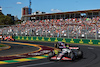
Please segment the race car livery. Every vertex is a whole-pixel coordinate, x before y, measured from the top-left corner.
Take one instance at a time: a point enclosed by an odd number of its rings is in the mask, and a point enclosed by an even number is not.
[[[83,58],[83,53],[80,49],[80,48],[75,46],[71,46],[67,44],[66,44],[63,42],[58,42],[54,44],[54,47],[59,48],[57,49],[61,49],[59,51],[55,50],[50,52],[48,58],[50,60],[74,60],[78,58]]]
[[[11,38],[13,37],[7,36],[8,37],[4,36],[0,39],[3,41],[15,41],[15,39]]]
[[[48,58],[50,60],[74,60],[78,58],[82,58],[83,56],[83,52],[81,51],[76,50],[78,51],[75,50],[75,51],[71,49],[67,48],[63,48],[63,49],[59,51],[55,50],[50,52]]]

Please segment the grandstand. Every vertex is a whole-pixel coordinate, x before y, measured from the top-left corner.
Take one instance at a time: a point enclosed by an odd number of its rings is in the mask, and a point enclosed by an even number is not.
[[[48,20],[50,19],[42,20],[28,21],[23,23],[7,27],[3,28],[2,30],[2,34],[4,35],[8,35],[23,36],[36,36],[51,37],[57,37],[72,38],[87,38],[85,39],[89,38],[94,39],[99,39],[100,37],[100,27],[99,25],[100,21],[100,17],[97,17],[93,18],[78,18],[72,19],[74,18],[70,19],[72,18],[68,19],[54,19]]]
[[[88,10],[74,11],[65,12],[55,13],[48,13],[44,14],[32,15],[24,15],[22,16],[23,20],[32,20],[30,17],[35,17],[34,21],[35,20],[39,20],[50,19],[59,19],[64,18],[62,19],[71,18],[75,18],[88,17],[88,18],[97,17],[97,16],[100,17],[100,9],[95,9],[93,10]],[[30,18],[31,19],[29,19],[29,18]]]

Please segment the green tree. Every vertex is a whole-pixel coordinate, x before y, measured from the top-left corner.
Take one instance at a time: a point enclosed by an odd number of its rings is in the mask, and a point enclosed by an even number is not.
[[[6,16],[2,13],[0,11],[0,25],[12,25],[13,24],[12,21],[11,17],[7,16]]]
[[[22,21],[19,21],[17,20],[13,23],[16,24],[21,24]]]
[[[5,16],[4,20],[3,20],[5,25],[12,25],[13,23],[11,17],[7,16]]]
[[[1,11],[0,14],[0,15],[4,15]]]
[[[4,21],[3,23],[5,16],[4,15],[0,15],[0,25],[4,25]]]

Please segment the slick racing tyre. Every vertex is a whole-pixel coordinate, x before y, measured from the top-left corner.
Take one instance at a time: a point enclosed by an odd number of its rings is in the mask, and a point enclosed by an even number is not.
[[[53,51],[48,54],[49,56],[46,58],[50,60],[51,60],[51,57],[55,56],[55,53]]]
[[[14,40],[15,42],[15,39]]]
[[[55,44],[54,45],[55,48],[59,48],[59,44],[57,43]]]
[[[72,52],[68,54],[69,56],[72,60],[73,62],[75,60],[75,56],[73,52]]]
[[[77,53],[78,58],[83,58],[83,52],[79,50]]]
[[[1,41],[4,41],[4,38],[2,38]]]

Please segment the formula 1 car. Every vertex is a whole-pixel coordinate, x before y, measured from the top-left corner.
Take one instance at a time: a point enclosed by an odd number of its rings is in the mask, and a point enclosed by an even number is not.
[[[83,58],[83,53],[80,49],[79,47],[75,46],[71,46],[67,44],[66,44],[63,42],[56,42],[58,43],[54,44],[54,47],[61,49],[60,51],[56,51],[58,50],[54,51],[56,50],[50,52],[48,57],[50,61],[51,60],[74,60],[78,58]]]
[[[5,36],[0,39],[3,41],[14,41],[16,40],[8,36],[7,37]]]
[[[49,55],[48,58],[50,60],[72,60],[73,61],[78,58],[82,58],[83,56],[83,52],[81,51],[75,50],[75,51],[71,49],[67,48],[63,48],[61,51],[57,51],[57,50],[52,51],[47,55]]]

